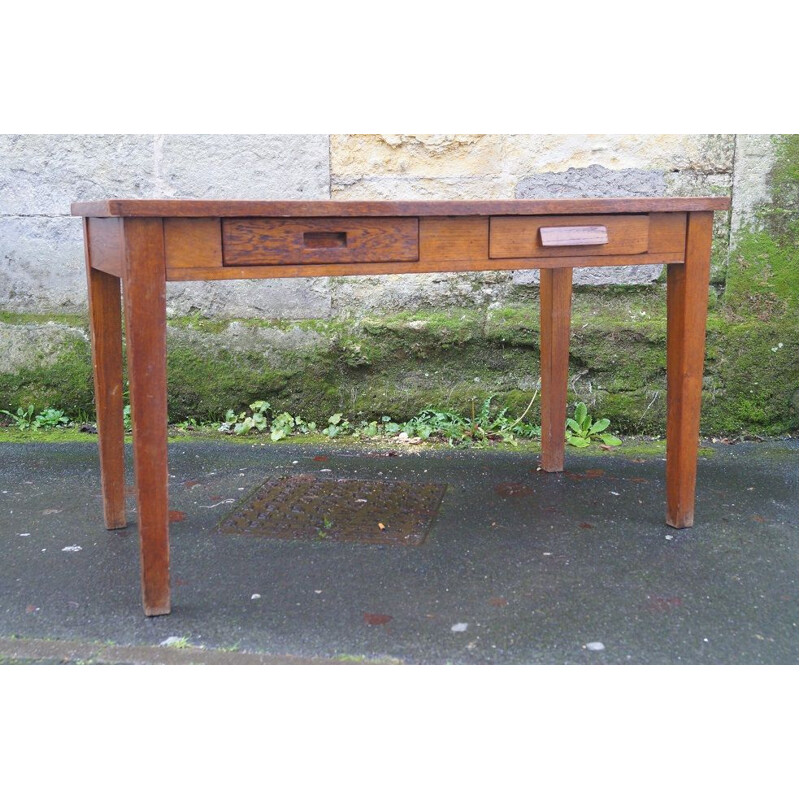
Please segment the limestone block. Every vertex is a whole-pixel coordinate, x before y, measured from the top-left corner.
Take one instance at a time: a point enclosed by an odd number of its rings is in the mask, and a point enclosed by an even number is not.
[[[328,338],[316,332],[295,327],[284,330],[268,327],[254,327],[233,320],[226,328],[221,331],[211,333],[185,327],[168,327],[168,343],[173,346],[189,347],[203,356],[211,358],[222,350],[248,354],[257,354],[263,358],[266,363],[273,367],[285,366],[287,355],[293,354],[304,355],[313,354],[325,349],[329,346]]]
[[[737,144],[733,175],[733,187],[731,217],[731,232],[734,243],[740,230],[756,222],[755,213],[757,207],[771,201],[771,191],[769,178],[775,156],[772,136],[765,134],[739,134],[737,138]]]
[[[34,216],[30,217],[0,217],[0,308],[10,311],[40,313],[49,312],[72,313],[85,311],[87,302],[82,222],[79,218]]]
[[[151,197],[155,192],[152,136],[132,135],[0,135],[0,215],[68,215],[72,201],[101,199],[111,197]]]
[[[562,172],[570,168],[584,168],[595,164],[610,169],[686,170],[707,173],[729,172],[733,161],[734,139],[733,135],[677,134],[653,135],[587,134],[571,135],[527,134],[521,135],[339,135],[331,137],[331,168],[333,189],[367,179],[373,184],[378,177],[398,176],[441,179],[479,176],[514,182],[527,175],[546,172]]]
[[[88,340],[86,332],[80,329],[52,322],[41,324],[8,324],[0,322],[0,374],[11,374],[25,368],[50,366],[57,361],[65,346],[78,339]]]
[[[337,278],[332,280],[332,309],[334,314],[369,314],[383,312],[396,312],[457,306],[466,308],[483,306],[504,297],[512,276],[510,272],[440,273]]]
[[[328,199],[330,195],[328,137],[324,135],[158,135],[154,142],[157,177],[160,193],[165,196],[211,199]]]
[[[195,313],[210,317],[233,317],[271,319],[304,319],[329,317],[331,312],[331,300],[327,278],[283,278],[285,279],[194,282],[170,282],[167,286],[167,304],[168,316],[183,315]]]

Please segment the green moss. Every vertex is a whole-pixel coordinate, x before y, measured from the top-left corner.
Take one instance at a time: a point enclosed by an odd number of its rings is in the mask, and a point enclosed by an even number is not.
[[[222,332],[230,320],[208,329],[196,320],[170,320],[170,329],[199,329],[203,336],[173,335],[168,350],[169,418],[175,422],[192,417],[201,420],[221,419],[228,407],[240,410],[255,399],[267,399],[276,411],[287,410],[319,423],[340,411],[356,421],[387,415],[404,422],[426,407],[451,409],[467,416],[492,394],[494,411],[507,406],[511,415],[524,412],[538,383],[539,306],[535,292],[524,302],[511,303],[483,312],[474,309],[408,313],[357,321],[342,319],[284,323],[254,322],[252,327],[311,330],[320,335],[304,341],[300,349],[241,350],[242,336],[234,350]],[[666,323],[664,286],[651,287],[587,288],[575,292],[572,330],[569,401],[584,400],[595,417],[607,416],[622,434],[664,435],[666,384],[665,375]],[[709,315],[702,429],[705,434],[742,433],[777,434],[796,430],[796,321],[787,315],[759,320],[756,316],[732,315],[723,303]],[[73,417],[79,412],[92,417],[89,345],[81,341],[50,367],[33,367],[0,377],[0,408],[32,403],[62,407]],[[538,399],[526,419],[539,422]]]
[[[88,318],[86,315],[74,314],[49,314],[19,313],[0,310],[0,322],[11,324],[35,324],[58,323],[77,328],[88,330]]]
[[[797,314],[799,273],[798,266],[798,135],[774,136],[775,160],[769,177],[771,186],[771,201],[755,210],[755,221],[744,229],[733,233],[737,245],[731,253],[724,300],[731,312],[758,316],[763,319],[787,312]]]
[[[12,410],[33,403],[39,411],[47,407],[61,408],[71,417],[91,416],[93,412],[93,387],[90,346],[84,339],[76,338],[64,347],[55,363],[43,366],[34,364],[24,367],[17,372],[0,374],[0,407]]]

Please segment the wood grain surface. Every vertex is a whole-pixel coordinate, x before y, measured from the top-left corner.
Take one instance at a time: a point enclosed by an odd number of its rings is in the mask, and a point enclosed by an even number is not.
[[[143,607],[148,616],[170,613],[168,505],[166,345],[166,293],[163,225],[159,219],[125,219],[124,224],[126,262],[123,279],[129,383],[133,432],[133,448],[136,479],[136,498],[140,544]]]
[[[692,527],[694,520],[695,494],[705,343],[713,217],[712,212],[694,212],[688,218],[686,260],[684,264],[669,264],[667,272],[667,508],[666,520],[668,525],[677,528]]]
[[[529,258],[580,255],[629,255],[645,253],[648,249],[650,219],[649,215],[591,215],[587,216],[490,217],[489,257],[495,259],[524,257]],[[547,246],[543,243],[540,232],[542,228],[561,228],[592,227],[603,226],[607,232],[607,242],[598,244]]]
[[[586,198],[572,199],[421,201],[260,201],[250,200],[136,199],[112,199],[72,203],[70,212],[75,216],[98,217],[118,216],[181,217],[235,217],[258,216],[270,217],[403,216],[444,216],[570,214],[597,214],[704,211],[730,209],[730,197],[682,197],[636,198]]]
[[[222,221],[223,262],[225,266],[272,265],[414,261],[419,258],[419,227],[417,218],[300,218],[296,219],[262,218],[226,219]]]
[[[569,349],[572,285],[572,268],[560,268],[541,272],[540,280],[540,321],[541,377],[541,466],[544,471],[551,472],[563,471],[564,463],[566,415],[569,361]]]

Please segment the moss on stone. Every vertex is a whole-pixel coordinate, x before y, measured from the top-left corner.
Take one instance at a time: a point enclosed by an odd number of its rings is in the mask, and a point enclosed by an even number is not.
[[[200,337],[172,337],[167,364],[170,419],[220,419],[228,407],[240,410],[255,399],[267,399],[276,410],[287,410],[320,423],[339,411],[356,420],[387,416],[405,421],[427,406],[469,414],[492,394],[494,411],[507,406],[510,414],[519,415],[525,410],[538,383],[538,304],[532,303],[496,307],[485,313],[457,310],[395,315],[384,320],[320,322],[314,329],[320,336],[302,350],[272,350],[267,358],[261,349],[232,348],[229,341],[207,331]],[[584,400],[595,417],[609,416],[613,429],[626,433],[663,435],[665,420],[665,300],[662,286],[623,291],[585,290],[576,293],[571,345],[570,402]],[[796,429],[796,329],[791,319],[779,318],[768,322],[731,316],[714,308],[709,317],[702,429],[706,434],[741,433],[779,434]],[[49,367],[33,367],[0,377],[0,408],[30,403],[63,407],[71,415],[93,415],[89,345],[79,341]],[[540,420],[538,399],[527,417],[532,423]]]
[[[770,175],[771,201],[755,210],[755,220],[743,230],[733,232],[736,245],[731,254],[724,299],[727,307],[730,311],[764,319],[783,313],[797,314],[799,273],[798,268],[798,135],[774,136],[775,159]]]
[[[11,410],[33,403],[38,411],[48,407],[62,408],[71,416],[91,416],[93,412],[93,385],[90,346],[85,340],[77,338],[64,347],[55,362],[44,365],[31,364],[15,372],[0,374],[0,408]]]

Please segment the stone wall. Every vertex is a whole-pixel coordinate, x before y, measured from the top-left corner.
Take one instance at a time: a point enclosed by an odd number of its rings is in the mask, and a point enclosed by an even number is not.
[[[794,207],[776,196],[776,176],[796,137],[755,135],[310,135],[0,136],[0,409],[23,401],[91,409],[86,320],[86,300],[81,222],[69,216],[70,202],[108,197],[164,197],[293,199],[489,199],[584,196],[731,195],[732,213],[715,215],[707,398],[703,419],[715,430],[779,430],[796,428],[792,402],[769,393],[745,407],[729,394],[737,361],[723,339],[736,339],[725,326],[750,324],[744,301],[727,311],[726,288],[753,286],[752,273],[781,275],[761,281],[758,297],[770,308],[753,337],[764,341],[770,324],[788,341],[765,357],[775,365],[775,377],[796,387],[796,374],[783,376],[796,362],[796,290],[787,296],[796,259],[785,263],[789,245],[773,236],[764,209],[780,206],[796,220],[796,178]],[[407,415],[430,403],[464,404],[473,397],[495,393],[515,405],[536,383],[538,271],[299,279],[170,284],[168,292],[171,350],[170,408],[173,416],[212,415],[262,395],[312,416],[333,409],[354,413]],[[622,429],[660,431],[663,421],[663,267],[634,266],[625,268],[576,270],[576,322],[582,320],[573,337],[572,393],[614,416]],[[202,367],[210,355],[228,371],[221,376]],[[621,360],[640,364],[632,373],[614,366]],[[778,249],[761,258],[765,245],[763,235]]]

